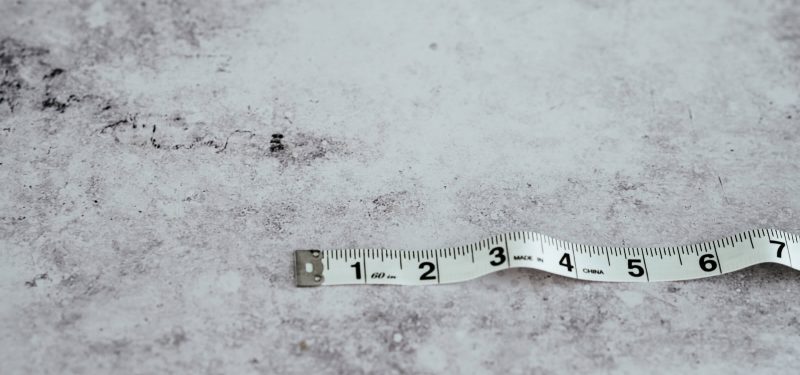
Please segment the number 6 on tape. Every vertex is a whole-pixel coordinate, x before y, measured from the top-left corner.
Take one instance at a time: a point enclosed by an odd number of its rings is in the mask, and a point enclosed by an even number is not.
[[[467,281],[505,268],[531,268],[582,280],[617,282],[648,282],[696,279],[735,271],[760,263],[778,263],[793,268],[792,257],[800,260],[800,237],[782,231],[761,229],[749,231],[714,241],[674,247],[632,248],[592,246],[570,243],[532,232],[516,232],[495,236],[477,243],[449,248],[407,251],[382,249],[295,250],[295,273],[298,286],[361,284],[427,285]]]

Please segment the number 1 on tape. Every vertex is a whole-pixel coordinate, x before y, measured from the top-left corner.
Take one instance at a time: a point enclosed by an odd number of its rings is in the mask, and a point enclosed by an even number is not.
[[[800,270],[792,264],[792,256],[800,260],[800,237],[780,230],[761,229],[749,231],[714,241],[674,247],[630,248],[581,245],[563,241],[533,232],[516,232],[495,236],[477,243],[449,248],[407,251],[383,249],[302,250],[295,250],[295,275],[298,286],[366,284],[423,285],[462,282],[507,268],[531,268],[581,280],[616,282],[649,282],[697,279],[735,271],[760,263],[777,263]]]

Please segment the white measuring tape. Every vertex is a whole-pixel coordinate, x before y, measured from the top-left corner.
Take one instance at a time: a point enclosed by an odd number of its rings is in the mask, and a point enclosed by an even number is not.
[[[500,270],[510,268],[531,268],[582,280],[617,282],[648,282],[696,279],[728,273],[761,263],[778,263],[800,270],[792,264],[792,256],[800,263],[800,238],[796,235],[776,230],[761,230],[750,231],[714,241],[675,247],[637,247],[633,248],[593,246],[571,243],[533,232],[517,232],[500,235],[469,245],[438,249],[409,251],[382,249],[298,250],[295,254],[295,273],[298,286],[362,284],[428,285],[466,281]]]

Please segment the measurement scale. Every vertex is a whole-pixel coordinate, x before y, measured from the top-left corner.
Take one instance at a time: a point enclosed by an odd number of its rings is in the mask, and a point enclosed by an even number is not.
[[[355,285],[364,284],[426,285],[462,282],[507,268],[530,268],[581,280],[616,282],[651,282],[696,279],[732,272],[760,263],[777,263],[799,270],[792,262],[792,256],[800,262],[800,239],[797,235],[773,229],[757,229],[714,241],[674,247],[611,247],[576,244],[533,232],[515,232],[494,236],[476,243],[462,246],[423,250],[361,249],[319,250],[295,250],[295,273],[297,286]]]

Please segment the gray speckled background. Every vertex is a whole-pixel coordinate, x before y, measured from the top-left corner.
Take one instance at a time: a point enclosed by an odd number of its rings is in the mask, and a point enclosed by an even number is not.
[[[319,1],[104,1],[7,1],[0,1],[0,365],[4,374],[163,373],[493,373],[649,372],[766,373],[795,372],[800,355],[799,276],[785,267],[766,265],[706,280],[645,285],[586,283],[526,270],[507,270],[467,283],[434,287],[364,287],[294,288],[292,249],[361,246],[417,248],[457,245],[511,230],[533,230],[572,241],[609,245],[677,245],[712,239],[753,228],[770,227],[800,233],[800,8],[798,1]]]

